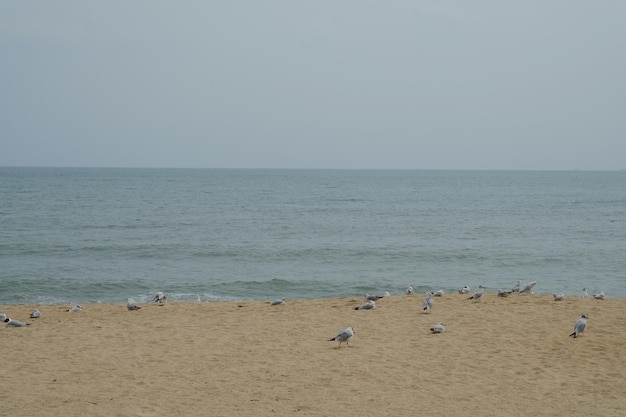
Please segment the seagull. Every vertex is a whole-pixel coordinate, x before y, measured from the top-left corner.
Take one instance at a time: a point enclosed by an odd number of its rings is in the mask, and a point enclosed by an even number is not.
[[[7,317],[4,321],[7,324],[4,324],[8,327],[25,327],[30,325],[30,323],[21,322],[16,320],[11,319]]]
[[[554,300],[555,301],[563,301],[565,297],[564,293],[562,292],[560,292],[556,294],[553,294]]]
[[[431,297],[432,294],[429,292],[427,292],[425,297],[423,303],[422,307],[425,312],[429,313],[432,311],[433,305],[433,301]]]
[[[39,318],[41,317],[41,313],[39,309],[36,309],[32,311],[30,315],[30,318]]]
[[[165,303],[167,302],[167,299],[163,292],[159,291],[154,296],[152,300],[152,302]]]
[[[414,294],[414,290],[413,285],[409,285],[406,290],[407,291],[405,291],[407,295],[412,295]]]
[[[513,291],[508,291],[500,289],[497,292],[497,296],[500,297],[507,297]]]
[[[471,293],[471,288],[467,285],[465,285],[465,286],[458,290],[459,294],[466,294]]]
[[[444,329],[444,324],[443,322],[439,322],[432,327],[430,329],[432,333],[440,333],[444,332],[445,328]]]
[[[6,313],[4,312],[0,312],[0,321],[1,321],[5,322],[4,321],[7,317]]]
[[[438,297],[442,297],[444,294],[444,290],[442,289],[440,289],[435,291],[431,294],[434,296]]]
[[[596,299],[603,300],[605,299],[605,295],[603,291],[600,291],[600,292],[593,295],[594,298]]]
[[[519,291],[520,294],[527,293],[530,295],[531,293],[532,288],[536,285],[537,282],[536,281],[532,281],[524,286],[524,288]]]
[[[342,342],[346,342],[346,343],[350,348],[349,341],[353,336],[355,332],[352,327],[347,327],[347,328],[339,330],[337,335],[331,339],[327,340],[330,341],[338,341],[339,343],[338,348],[340,348]]]
[[[588,292],[586,288],[583,288],[582,290],[583,294],[582,297],[584,298],[589,297],[589,296]]]
[[[127,307],[128,310],[131,311],[138,310],[142,308],[138,305],[136,303],[133,298],[128,298]]]
[[[373,301],[377,301],[379,299],[383,298],[383,296],[374,295],[366,294],[365,298],[367,302],[368,301],[370,300]]]
[[[373,300],[369,300],[365,302],[365,303],[354,308],[356,310],[367,310],[374,309],[376,306],[375,302]]]
[[[200,294],[197,294],[196,296],[196,300],[197,302],[201,302],[201,299]]]
[[[587,322],[588,317],[584,314],[582,314],[575,324],[574,327],[574,332],[569,335],[570,337],[574,337],[575,338],[584,332],[585,328],[586,328]]]
[[[483,294],[484,290],[484,286],[480,285],[479,285],[477,289],[474,292],[472,296],[468,298],[476,301],[479,301]]]
[[[270,302],[268,303],[272,306],[277,305],[282,305],[286,303],[286,299],[284,298],[280,298],[282,299],[277,299]]]
[[[520,290],[521,285],[521,281],[519,280],[517,280],[513,288],[512,287],[512,292],[519,292]]]
[[[67,310],[69,312],[75,313],[73,312],[78,312],[82,311],[82,309],[80,305],[77,305]]]

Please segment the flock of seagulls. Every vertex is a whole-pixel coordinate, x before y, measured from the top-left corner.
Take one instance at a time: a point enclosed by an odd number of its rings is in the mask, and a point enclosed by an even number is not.
[[[4,322],[6,327],[26,327],[30,325],[30,323],[20,321],[12,319],[7,316],[5,312],[0,312],[0,322]],[[138,310],[142,308],[132,298],[128,298],[127,305],[127,309],[130,311]],[[161,304],[166,302],[166,297],[163,292],[158,291],[155,295],[152,301],[155,302],[161,303]],[[77,313],[83,311],[83,308],[79,305],[75,305],[64,311],[71,313]],[[30,314],[30,319],[37,319],[42,317],[42,312],[38,309],[34,309]]]
[[[498,297],[506,297],[512,293],[525,294],[531,295],[537,283],[536,281],[531,281],[522,287],[521,281],[517,280],[513,287],[509,290],[505,290],[499,289],[496,293]],[[431,313],[433,309],[433,297],[442,297],[445,293],[443,289],[439,289],[431,292],[426,292],[422,305],[422,311],[426,313]],[[484,285],[479,285],[473,292],[467,284],[458,290],[458,294],[471,294],[468,300],[480,301],[485,289]],[[370,310],[376,307],[375,302],[379,299],[384,297],[374,295],[366,294],[366,302],[353,308],[356,310]],[[588,316],[582,314],[575,324],[574,331],[570,336],[576,337],[583,333],[587,325]],[[340,341],[339,348],[341,345],[341,341],[346,341],[353,337],[353,329],[350,327],[340,330],[338,335],[328,340],[333,341]],[[438,322],[431,327],[430,331],[435,334],[444,332],[445,326],[443,322]],[[553,294],[554,301],[562,301],[566,298],[563,292]],[[415,295],[414,285],[412,284],[405,289],[405,295]],[[594,299],[605,300],[605,293],[601,291],[593,295]],[[583,288],[583,297],[588,296],[587,290]]]
[[[511,290],[497,290],[497,296],[506,297],[512,293],[526,294],[530,295],[537,282],[533,280],[523,287],[518,279]],[[434,305],[432,297],[444,297],[444,289],[426,292],[422,305],[422,312],[431,313]],[[344,341],[349,348],[349,340],[353,338],[355,332],[352,326],[338,330],[337,335],[327,341],[338,341],[338,349]],[[458,294],[473,294],[467,299],[479,302],[486,288],[480,285],[473,291],[466,285],[458,290]],[[384,297],[382,296],[366,294],[364,303],[353,308],[357,310],[372,310],[376,308],[376,302]],[[583,313],[575,323],[574,330],[569,336],[575,338],[579,336],[585,331],[589,317]],[[0,322],[4,322],[6,327],[26,327],[31,324],[9,318],[5,312],[0,312]],[[445,329],[444,322],[438,322],[430,328],[431,333],[436,334],[443,333]],[[167,302],[167,297],[160,291],[154,295],[152,302],[163,304]],[[135,311],[142,308],[132,298],[128,298],[126,308],[130,311]],[[266,302],[272,306],[284,305],[288,301],[284,298]],[[31,320],[42,317],[40,309],[34,309],[30,315]],[[562,301],[566,298],[563,292],[553,294],[554,301]],[[65,311],[75,313],[82,311],[81,305],[76,305]],[[410,284],[405,290],[405,294],[410,295],[415,294],[414,285]],[[604,291],[593,294],[593,298],[600,300],[605,300]],[[587,288],[582,288],[583,297],[589,297]],[[198,302],[201,299],[198,294]],[[385,296],[390,294],[386,291]]]

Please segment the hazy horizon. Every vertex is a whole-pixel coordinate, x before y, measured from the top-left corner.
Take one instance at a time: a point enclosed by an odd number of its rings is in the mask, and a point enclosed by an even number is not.
[[[339,0],[312,3],[278,0],[266,3],[249,1],[219,2],[188,1],[159,3],[143,0],[96,3],[64,0],[56,1],[0,2],[0,51],[4,59],[0,69],[0,166],[47,167],[321,169],[358,169],[618,171],[626,169],[626,57],[623,52],[626,35],[626,2],[537,1],[509,4],[493,0],[426,3],[403,0],[387,2]]]

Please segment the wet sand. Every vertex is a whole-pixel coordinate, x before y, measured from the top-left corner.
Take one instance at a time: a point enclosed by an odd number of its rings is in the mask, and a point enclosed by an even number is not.
[[[467,296],[452,293],[436,298],[432,313],[421,312],[423,296],[392,296],[378,300],[376,310],[354,311],[364,300],[356,297],[316,300],[288,300],[284,306],[271,306],[263,301],[142,304],[139,311],[127,311],[126,304],[85,304],[81,313],[68,313],[65,305],[26,305],[0,306],[10,317],[31,323],[28,328],[0,328],[0,346],[3,356],[0,384],[0,415],[5,416],[328,416],[415,416],[425,413],[446,416],[626,416],[626,300],[571,297],[556,303],[550,295],[512,295],[504,299],[487,292],[479,303],[467,300]],[[349,347],[328,341],[340,328],[353,326],[356,333]],[[575,339],[568,336],[581,312],[590,317],[586,333]],[[431,334],[429,328],[440,320],[447,325],[444,334]],[[40,319],[27,318],[35,306],[43,312]]]

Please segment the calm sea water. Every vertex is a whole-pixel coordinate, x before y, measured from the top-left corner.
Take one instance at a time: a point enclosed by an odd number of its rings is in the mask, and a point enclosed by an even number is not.
[[[48,303],[125,302],[128,296],[144,302],[160,289],[177,300],[228,300],[318,298],[383,293],[402,294],[409,283],[421,292],[441,288],[452,291],[466,285],[484,284],[490,291],[511,287],[516,280],[538,282],[534,292],[580,295],[584,286],[591,292],[604,290],[608,297],[626,298],[626,172],[390,171],[368,170],[276,170],[0,168],[0,304]]]

